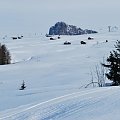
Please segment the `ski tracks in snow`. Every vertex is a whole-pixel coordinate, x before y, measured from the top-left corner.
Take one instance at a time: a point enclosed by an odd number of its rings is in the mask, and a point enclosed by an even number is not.
[[[69,119],[70,116],[74,114],[74,115],[79,113],[81,110],[85,110],[86,109],[92,105],[97,103],[101,101],[106,98],[112,94],[111,92],[107,92],[111,89],[113,89],[110,87],[108,88],[99,88],[88,91],[88,90],[82,92],[82,91],[75,93],[70,94],[55,98],[41,103],[34,105],[33,106],[22,109],[20,112],[19,108],[17,112],[17,109],[10,114],[11,113],[8,113],[4,116],[0,118],[0,120],[57,120],[59,119],[64,120]],[[115,90],[111,91],[114,93],[117,91]]]

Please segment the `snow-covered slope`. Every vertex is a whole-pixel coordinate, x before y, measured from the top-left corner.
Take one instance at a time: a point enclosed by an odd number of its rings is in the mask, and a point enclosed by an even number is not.
[[[5,40],[1,39],[1,43],[5,43],[9,49],[11,53],[12,59],[13,64],[1,66],[0,67],[0,119],[11,120],[48,120],[52,119],[56,120],[60,119],[63,120],[78,120],[81,118],[84,120],[92,119],[90,120],[99,120],[100,118],[105,120],[110,119],[112,120],[114,113],[111,109],[114,109],[116,113],[116,120],[119,118],[118,110],[120,105],[117,99],[120,99],[119,92],[119,87],[115,87],[87,89],[84,88],[87,84],[91,82],[91,71],[94,72],[95,66],[101,62],[108,56],[110,51],[114,49],[114,44],[120,37],[119,33],[108,33],[104,34],[94,34],[89,37],[94,37],[94,40],[87,40],[88,35],[74,36],[61,36],[61,40],[55,40],[51,41],[43,36],[35,36],[29,37],[24,35],[24,38],[20,40],[13,40],[8,36]],[[24,80],[27,87],[23,92],[19,90],[21,84],[23,80]],[[66,40],[71,42],[71,45],[62,45]],[[81,45],[80,42],[81,40],[86,41],[87,45]],[[97,81],[95,76],[93,81]],[[58,36],[53,36],[56,38]],[[108,40],[108,42],[104,41]]]
[[[0,119],[3,120],[74,120],[72,119],[78,120],[82,118],[84,120],[100,120],[102,119],[107,120],[111,120],[116,119],[114,120],[119,120],[119,110],[120,104],[119,102],[120,98],[119,91],[120,93],[120,88],[118,87],[110,87],[106,88],[99,88],[90,90],[86,90],[83,92],[78,92],[70,94],[69,94],[45,101],[40,103],[27,106],[24,106],[16,108],[12,110],[6,111],[0,114],[2,114],[2,115]]]

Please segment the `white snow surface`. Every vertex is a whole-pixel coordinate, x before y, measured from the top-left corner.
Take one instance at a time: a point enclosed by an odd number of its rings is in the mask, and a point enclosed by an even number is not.
[[[17,40],[12,40],[10,35],[4,39],[0,39],[2,44],[6,44],[11,54],[12,58],[12,64],[8,65],[4,65],[0,66],[0,120],[81,120],[119,120],[120,116],[119,114],[120,104],[120,87],[112,87],[92,88],[92,86],[85,88],[86,85],[90,83],[92,78],[91,71],[93,72],[94,76],[94,81],[98,81],[95,75],[95,66],[100,64],[100,62],[103,62],[103,58],[106,59],[109,55],[110,51],[114,49],[115,42],[120,39],[120,34],[116,32],[117,33],[103,33],[87,35],[73,36],[61,36],[61,39],[57,39],[57,35],[53,37],[57,40],[50,40],[44,36],[40,35],[24,35],[23,39]],[[23,91],[19,90],[21,84],[24,79],[27,88]],[[87,45],[81,45],[80,42],[81,40],[86,41]],[[62,44],[66,41],[69,41],[73,44],[67,45]],[[94,40],[86,40],[89,36],[94,38]],[[108,82],[107,78],[105,82]],[[108,40],[108,42],[104,41]]]

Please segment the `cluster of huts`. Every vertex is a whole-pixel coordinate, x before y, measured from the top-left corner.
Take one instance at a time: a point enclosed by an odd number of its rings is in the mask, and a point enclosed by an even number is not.
[[[72,43],[67,41],[66,41],[65,40],[64,45],[70,45]],[[88,40],[93,40],[95,38],[88,37]],[[86,44],[86,42],[84,41],[80,41],[81,44]]]
[[[52,36],[48,35],[45,36],[47,37],[51,37],[49,39],[52,40],[56,40],[61,38],[59,35],[57,38],[53,38]],[[70,45],[72,43],[70,41],[66,41],[65,40],[64,45]],[[94,40],[94,38],[90,37],[88,37],[88,40]],[[84,41],[80,41],[81,44],[86,44],[86,42]]]
[[[22,34],[21,36],[15,37],[10,37],[14,40],[19,39],[21,39],[23,38]]]
[[[46,36],[51,38],[49,39],[52,40],[56,40],[62,38],[59,36],[56,38],[51,37],[53,36]],[[66,41],[65,40],[64,45],[71,45],[71,42],[70,41]],[[94,40],[94,38],[93,37],[89,37],[86,39],[90,40]],[[86,41],[80,41],[80,44],[86,44]],[[107,42],[108,42],[108,40],[104,41]]]

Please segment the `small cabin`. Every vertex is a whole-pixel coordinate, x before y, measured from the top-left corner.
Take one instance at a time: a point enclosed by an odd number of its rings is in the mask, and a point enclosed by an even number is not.
[[[93,40],[95,38],[89,37],[88,36],[88,40]]]
[[[16,37],[12,37],[13,40],[16,40],[18,38]]]
[[[86,42],[84,41],[79,42],[82,44],[86,44]]]
[[[108,42],[108,40],[105,41]]]
[[[18,39],[22,39],[22,37],[18,37]]]
[[[56,39],[51,37],[50,40],[54,40]]]
[[[66,41],[65,40],[64,45],[70,45],[72,43],[67,41]]]
[[[60,36],[58,36],[58,39],[60,39]]]

